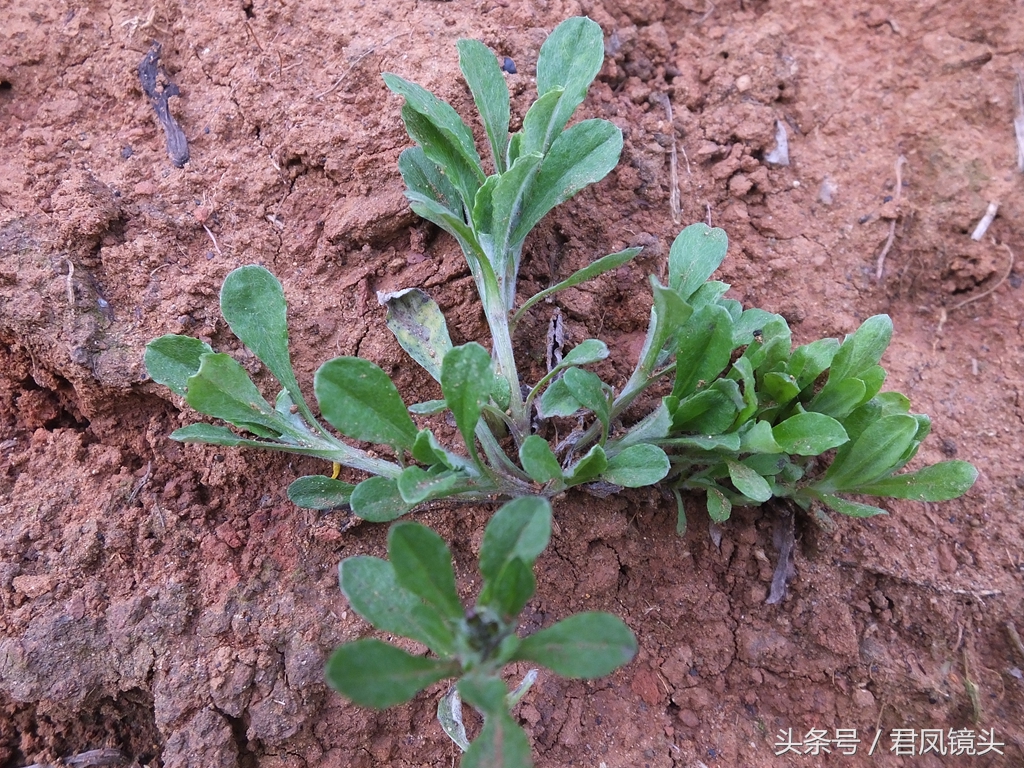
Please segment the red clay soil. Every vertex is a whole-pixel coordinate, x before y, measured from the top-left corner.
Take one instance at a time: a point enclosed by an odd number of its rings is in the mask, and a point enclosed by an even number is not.
[[[539,592],[526,611],[529,630],[584,609],[612,610],[634,628],[642,650],[632,665],[591,684],[544,675],[517,710],[541,767],[1008,766],[1024,764],[1024,657],[1006,627],[1024,628],[1022,346],[1022,184],[1014,133],[1016,69],[1024,64],[1024,15],[1018,2],[801,2],[666,0],[434,0],[105,3],[7,2],[0,38],[0,746],[0,768],[15,768],[109,747],[145,767],[453,766],[459,756],[433,718],[441,685],[383,714],[355,708],[325,688],[321,668],[332,647],[369,631],[337,590],[336,564],[351,553],[383,554],[386,528],[295,509],[284,493],[295,476],[329,470],[322,462],[174,443],[167,434],[195,418],[176,396],[146,379],[143,345],[162,333],[190,333],[236,355],[269,388],[269,379],[219,319],[217,290],[231,268],[260,262],[281,278],[289,299],[294,360],[304,383],[324,359],[361,354],[391,372],[408,402],[438,396],[386,330],[374,293],[419,285],[445,309],[456,342],[486,339],[483,317],[457,246],[409,212],[395,160],[409,142],[379,73],[390,69],[434,89],[469,115],[473,105],[457,69],[456,39],[473,36],[514,61],[513,114],[521,117],[534,95],[535,56],[544,37],[564,17],[587,13],[604,27],[608,59],[580,115],[612,119],[626,134],[621,163],[609,177],[548,216],[526,245],[523,292],[548,286],[596,257],[634,244],[646,247],[637,262],[538,308],[524,324],[516,354],[533,377],[542,371],[546,323],[561,308],[570,345],[591,335],[607,339],[613,355],[599,373],[621,385],[635,361],[650,307],[647,273],[664,274],[668,244],[684,224],[704,220],[728,230],[732,248],[719,274],[741,301],[785,314],[798,342],[850,333],[866,316],[889,312],[896,326],[887,382],[935,420],[922,460],[969,459],[982,474],[966,498],[943,504],[891,503],[886,518],[837,520],[832,533],[801,523],[790,594],[780,605],[765,605],[776,555],[771,509],[740,510],[716,532],[694,511],[686,537],[676,537],[674,503],[651,490],[600,500],[572,493],[557,502],[554,544],[539,562]],[[416,516],[452,541],[462,590],[473,595],[474,555],[491,507],[446,507]],[[189,142],[190,162],[177,169],[136,70],[153,41],[161,42],[161,83],[179,86],[169,106]],[[940,755],[934,735],[969,737],[975,757]],[[788,131],[790,166],[768,164],[778,122]],[[991,201],[1000,207],[980,241],[970,236]],[[834,739],[855,728],[855,754]],[[880,280],[876,260],[892,233]],[[814,734],[833,742],[816,757]]]

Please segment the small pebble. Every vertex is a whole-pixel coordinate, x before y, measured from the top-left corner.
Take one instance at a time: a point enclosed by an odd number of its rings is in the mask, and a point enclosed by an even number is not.
[[[509,74],[517,74],[517,68],[514,62],[511,58],[506,56],[503,60],[502,67],[501,65],[502,70]]]

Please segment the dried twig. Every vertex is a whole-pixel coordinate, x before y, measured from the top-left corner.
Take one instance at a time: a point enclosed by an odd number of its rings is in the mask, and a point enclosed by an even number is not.
[[[980,689],[978,685],[973,679],[970,671],[968,650],[966,646],[962,650],[964,673],[964,687],[972,706],[973,718],[975,723],[981,722],[982,718],[982,714]]]
[[[1018,170],[1024,174],[1024,84],[1022,81],[1021,71],[1017,71],[1014,92],[1016,111],[1014,122],[1015,135],[1018,152]]]
[[[669,205],[670,203],[670,213],[674,224],[679,225],[681,221],[680,192],[678,176],[678,166],[676,134],[674,125],[672,108],[670,98],[665,94],[660,94],[660,99],[665,110],[671,138],[670,153],[670,165],[671,187]]]
[[[876,280],[881,280],[884,271],[885,259],[894,241],[896,224],[896,217],[890,221],[890,227],[888,236],[885,244],[877,259],[875,276]],[[895,165],[896,185],[893,199],[897,206],[900,200],[902,187],[902,166],[907,162],[905,157],[901,154],[897,159]]]
[[[210,238],[218,255],[223,256],[223,254],[214,235],[207,225],[203,224],[203,228],[206,232]]]
[[[64,758],[60,764],[73,768],[106,768],[124,765],[129,761],[121,750],[105,748],[84,752]],[[53,765],[48,763],[36,763],[26,768],[57,768]]]
[[[998,212],[999,204],[993,201],[989,203],[986,212],[980,220],[970,238],[975,241],[980,241],[991,224]]]
[[[1007,630],[1013,644],[1020,655],[1023,662],[1024,660],[1024,644],[1013,622],[1009,620],[1006,625]]]
[[[73,287],[74,265],[70,260],[66,260],[69,271],[66,277],[66,290],[68,305],[73,308],[76,304],[74,286]]]
[[[1001,596],[1004,591],[995,589],[980,589],[972,588],[968,589],[953,587],[947,585],[931,583],[918,580],[906,575],[901,575],[872,564],[866,568],[871,573],[908,585],[933,591],[939,594],[949,594],[974,598],[978,600],[989,597]]]
[[[1005,273],[996,283],[986,290],[979,294],[970,297],[953,306],[949,311],[954,311],[982,298],[991,294],[1003,284],[1008,278],[1012,272],[1014,266],[1015,260],[1013,251],[1005,243],[1001,245],[1006,249],[1009,256],[1007,268]]]
[[[778,604],[785,598],[788,580],[794,576],[796,572],[793,563],[793,558],[795,550],[795,515],[793,509],[787,505],[780,517],[776,519],[773,534],[774,543],[779,551],[779,558],[774,571],[770,592],[765,604]]]
[[[130,493],[126,500],[125,506],[130,507],[143,488],[148,482],[152,474],[152,461],[150,461],[143,476],[136,484]]]

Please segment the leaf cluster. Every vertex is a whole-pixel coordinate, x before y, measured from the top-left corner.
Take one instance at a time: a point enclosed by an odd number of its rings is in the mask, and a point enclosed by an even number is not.
[[[518,322],[542,300],[628,263],[641,249],[630,248],[607,255],[519,303],[517,281],[526,236],[552,208],[603,177],[617,164],[623,137],[616,125],[596,118],[569,124],[603,62],[603,36],[596,22],[573,17],[557,27],[539,51],[536,98],[517,132],[510,133],[509,91],[494,54],[476,40],[458,42],[460,66],[478,111],[489,156],[487,173],[471,129],[448,102],[394,74],[384,75],[386,86],[403,98],[402,119],[416,146],[403,151],[398,164],[412,209],[458,240],[476,285],[490,332],[489,349],[475,342],[454,346],[439,304],[416,286],[383,296],[388,326],[406,353],[440,386],[440,399],[407,404],[386,372],[368,360],[346,356],[324,362],[312,380],[319,418],[304,398],[290,361],[284,290],[262,266],[245,266],[228,274],[220,294],[221,311],[230,328],[281,386],[272,404],[235,359],[198,339],[170,334],[151,341],[144,357],[149,374],[200,413],[231,425],[195,423],[172,433],[174,440],[277,450],[333,462],[334,473],[298,478],[287,491],[297,505],[319,509],[347,506],[362,519],[385,523],[437,499],[508,500],[486,529],[479,561],[484,586],[474,607],[465,612],[456,591],[449,550],[437,535],[416,523],[398,522],[389,534],[389,560],[354,556],[341,564],[341,585],[352,606],[379,630],[407,637],[429,648],[430,656],[416,656],[372,637],[340,647],[327,670],[332,685],[357,703],[378,707],[400,703],[439,679],[460,678],[442,702],[439,716],[447,732],[467,750],[463,765],[526,765],[526,736],[508,714],[510,696],[498,674],[505,663],[530,660],[571,678],[602,675],[631,658],[636,642],[622,623],[606,614],[581,614],[522,640],[515,634],[516,618],[535,589],[532,565],[550,537],[550,499],[576,485],[604,492],[658,484],[678,501],[678,531],[686,531],[684,496],[703,493],[710,518],[725,521],[733,509],[785,498],[820,517],[828,510],[859,518],[884,512],[864,496],[939,501],[963,495],[978,476],[967,462],[949,461],[905,472],[932,426],[901,393],[881,392],[887,374],[880,362],[894,331],[887,315],[872,316],[844,340],[822,339],[794,348],[785,318],[726,297],[730,285],[711,279],[727,254],[725,232],[698,223],[683,230],[670,247],[667,286],[651,277],[652,305],[646,338],[632,373],[624,383],[603,380],[588,368],[608,357],[608,347],[598,339],[583,339],[535,383],[524,382],[514,356],[513,335]],[[484,730],[470,747],[461,724],[461,698],[485,714]],[[424,422],[444,411],[457,429],[459,445],[445,445]],[[556,446],[546,438],[556,420],[573,419],[577,428]],[[366,476],[355,484],[336,479],[342,465]],[[644,403],[648,413],[627,420]]]
[[[518,615],[535,591],[534,562],[548,545],[551,531],[550,502],[540,497],[521,497],[499,508],[485,529],[478,561],[483,586],[472,609],[464,610],[457,591],[450,551],[438,534],[416,522],[396,522],[388,533],[388,560],[367,556],[347,557],[339,567],[341,588],[353,609],[380,631],[407,638],[429,648],[429,655],[417,655],[375,638],[365,638],[339,646],[327,662],[328,684],[357,704],[380,709],[406,702],[420,690],[452,676],[458,681],[439,706],[439,717],[446,731],[465,753],[461,766],[530,766],[530,749],[526,734],[509,713],[526,688],[510,693],[500,675],[504,665],[521,661],[541,665],[567,678],[588,679],[603,676],[632,660],[638,648],[634,635],[620,619],[601,611],[576,614],[524,638],[515,635]],[[463,699],[484,715],[484,727],[475,740],[469,742],[460,714]]]

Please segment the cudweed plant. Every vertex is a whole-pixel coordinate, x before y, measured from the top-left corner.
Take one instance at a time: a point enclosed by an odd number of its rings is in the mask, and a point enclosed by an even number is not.
[[[458,681],[441,700],[437,716],[446,732],[464,752],[462,767],[530,766],[530,749],[526,734],[509,713],[537,676],[533,669],[516,690],[510,693],[500,675],[504,666],[518,661],[539,664],[566,678],[589,679],[604,676],[631,660],[638,649],[633,634],[621,620],[605,612],[588,612],[572,616],[522,639],[515,634],[516,619],[536,589],[532,566],[549,542],[551,527],[550,503],[541,497],[521,497],[499,508],[485,529],[479,556],[483,587],[473,608],[464,610],[457,593],[450,552],[438,534],[415,522],[398,522],[388,533],[388,560],[367,556],[348,557],[339,565],[341,588],[354,610],[379,630],[408,638],[428,647],[432,656],[415,655],[378,639],[366,638],[341,645],[327,664],[327,682],[353,702],[380,709],[405,702],[421,690],[443,679],[457,677]],[[461,700],[468,702],[485,717],[480,734],[470,743],[462,719]]]
[[[537,64],[537,96],[519,130],[510,134],[510,94],[493,52],[477,41],[458,41],[460,65],[481,118],[493,173],[487,174],[470,128],[448,103],[395,74],[384,74],[386,86],[405,99],[401,117],[416,146],[402,152],[398,163],[412,209],[457,239],[475,282],[491,336],[489,351],[475,341],[454,347],[439,305],[415,286],[383,297],[389,326],[401,346],[440,386],[442,399],[407,405],[386,372],[359,357],[339,357],[322,364],[312,381],[321,417],[343,437],[384,447],[386,459],[350,444],[320,423],[303,396],[289,360],[285,294],[279,282],[261,266],[245,266],[228,275],[221,290],[221,311],[231,330],[258,357],[283,388],[271,405],[236,360],[197,339],[169,334],[150,342],[145,355],[148,372],[197,411],[235,426],[196,423],[173,432],[173,440],[268,449],[318,457],[336,465],[334,474],[298,478],[287,491],[299,506],[324,509],[347,505],[363,520],[393,521],[424,503],[438,499],[491,500],[553,497],[574,486],[588,485],[604,492],[658,484],[675,495],[679,532],[685,531],[684,493],[703,492],[708,514],[717,523],[729,518],[732,508],[785,499],[822,519],[827,509],[857,518],[885,512],[863,496],[943,501],[966,493],[978,474],[968,462],[949,461],[902,473],[931,429],[929,417],[911,413],[907,397],[881,390],[887,374],[879,362],[892,337],[892,322],[884,314],[870,318],[842,341],[827,338],[794,348],[785,318],[725,297],[729,285],[710,279],[727,255],[725,232],[698,223],[683,230],[670,247],[667,286],[652,277],[653,306],[644,345],[632,375],[619,387],[586,369],[610,354],[601,340],[583,339],[537,382],[525,382],[514,358],[513,334],[520,319],[543,299],[628,263],[641,250],[635,247],[599,258],[566,279],[518,303],[517,280],[526,236],[552,208],[604,177],[618,162],[623,136],[614,124],[597,118],[568,124],[603,63],[603,36],[596,22],[574,17],[560,24],[542,46]],[[526,657],[496,649],[486,658],[470,653],[475,620],[505,631],[516,611],[495,612],[495,587],[486,585],[474,619],[464,617],[447,587],[443,606],[417,591],[392,554],[391,571],[363,560],[342,568],[342,583],[357,609],[379,628],[390,628],[345,577],[375,567],[389,588],[409,590],[447,623],[441,635],[413,634],[437,655],[406,683],[410,686],[464,673],[456,690],[488,717],[486,728],[508,728],[494,672],[506,661]],[[450,412],[463,444],[447,446],[412,417]],[[332,661],[332,681],[360,704],[385,705],[408,698],[418,687],[379,700],[349,681]],[[397,651],[383,651],[376,641],[360,641],[367,654],[366,675],[385,674]],[[550,419],[574,417],[584,425],[556,446],[543,437]],[[654,386],[663,394],[647,415],[627,424],[623,415]],[[423,561],[423,577],[448,579],[442,556]],[[369,475],[356,485],[336,479],[341,465]],[[416,527],[398,525],[392,531],[392,545],[410,535],[430,538]],[[519,567],[523,580],[532,561],[524,556]]]
[[[175,440],[270,449],[315,456],[371,475],[356,486],[323,476],[300,478],[288,490],[298,505],[323,509],[348,504],[357,516],[373,521],[391,521],[427,501],[449,497],[473,500],[538,495],[550,498],[570,487],[600,481],[605,488],[662,484],[676,493],[683,525],[682,491],[705,491],[709,515],[718,522],[728,518],[733,505],[757,505],[774,498],[789,498],[806,509],[820,504],[847,515],[864,516],[884,511],[841,495],[848,494],[938,501],[956,497],[971,487],[977,472],[966,462],[949,461],[900,475],[929,431],[928,417],[910,413],[907,397],[879,391],[887,375],[879,362],[892,336],[889,317],[873,316],[842,342],[827,338],[793,349],[785,318],[725,297],[729,285],[709,279],[727,255],[725,232],[695,223],[679,235],[670,248],[667,287],[651,277],[654,302],[645,343],[632,376],[618,389],[585,368],[610,354],[601,340],[584,339],[538,382],[524,386],[513,353],[512,333],[520,319],[542,299],[623,265],[640,252],[636,247],[606,256],[517,305],[517,279],[525,238],[547,212],[614,168],[622,147],[621,131],[609,121],[590,118],[566,128],[603,62],[601,28],[588,18],[572,18],[559,25],[542,47],[537,65],[538,96],[517,132],[509,135],[509,91],[493,53],[478,41],[459,41],[460,65],[481,116],[494,172],[487,176],[471,130],[450,105],[395,74],[384,75],[387,86],[405,99],[402,117],[416,146],[403,152],[398,162],[413,210],[457,238],[478,288],[491,336],[491,352],[475,342],[453,347],[443,314],[434,300],[415,287],[386,296],[387,323],[402,347],[440,384],[443,399],[406,406],[393,382],[377,365],[356,357],[339,357],[322,364],[313,381],[322,417],[345,437],[389,447],[394,460],[382,459],[342,441],[319,422],[304,399],[289,360],[285,297],[279,282],[261,266],[244,266],[227,276],[221,292],[221,312],[235,335],[256,354],[284,388],[271,406],[237,362],[197,339],[169,334],[149,343],[146,354],[148,372],[198,411],[236,426],[193,424],[171,434]],[[419,429],[411,416],[450,411],[463,442],[462,451],[441,444],[430,429]],[[620,420],[625,410],[652,385],[671,381],[671,391],[650,414],[627,427]],[[555,447],[541,436],[546,420],[583,414],[591,425]]]

